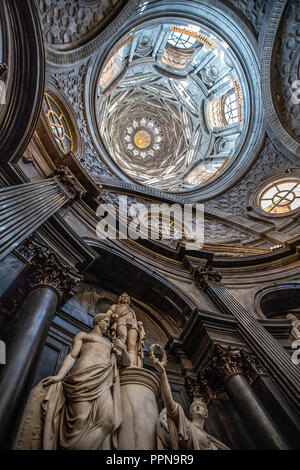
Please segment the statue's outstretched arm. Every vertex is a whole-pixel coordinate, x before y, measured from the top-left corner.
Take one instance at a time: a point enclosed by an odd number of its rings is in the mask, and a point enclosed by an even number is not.
[[[168,415],[174,417],[174,418],[176,422],[175,416],[175,412],[177,405],[175,401],[173,400],[172,393],[170,387],[165,369],[163,368],[164,369],[161,373],[160,377],[160,381],[161,393],[164,404],[167,410]]]
[[[58,373],[56,376],[47,377],[42,381],[44,386],[50,385],[58,382],[62,380],[75,364],[76,360],[80,353],[82,345],[82,333],[75,336],[72,347],[70,353],[66,356]]]
[[[159,371],[160,375],[160,386],[162,399],[165,406],[167,410],[167,415],[172,416],[176,423],[176,418],[175,413],[177,406],[176,402],[173,399],[172,394],[168,380],[165,368],[164,367],[158,359],[153,357],[152,356],[151,361],[158,371]]]

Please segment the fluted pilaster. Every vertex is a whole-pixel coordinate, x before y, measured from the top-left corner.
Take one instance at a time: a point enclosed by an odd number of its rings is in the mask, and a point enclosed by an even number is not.
[[[221,282],[221,275],[209,266],[201,266],[195,270],[195,281],[198,287],[206,292],[214,302],[223,312],[234,316],[239,324],[239,331],[246,343],[268,369],[284,393],[295,406],[298,410],[300,406],[300,369],[292,361],[290,356],[287,352],[280,344],[251,313],[246,310]]]
[[[36,182],[27,183],[15,186],[0,189],[0,260],[2,259],[14,249],[50,217],[54,214],[63,206],[76,198],[81,197],[84,191],[76,179],[66,168],[62,167],[55,172],[51,178]]]

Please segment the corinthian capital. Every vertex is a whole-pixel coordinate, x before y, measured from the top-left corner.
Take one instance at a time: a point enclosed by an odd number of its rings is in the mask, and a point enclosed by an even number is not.
[[[43,244],[34,236],[32,236],[25,241],[18,250],[21,255],[28,261],[30,266],[27,280],[29,283],[30,287],[43,286],[50,286],[58,292],[61,298],[64,298],[78,282],[82,281],[82,276],[73,272],[71,268],[67,266],[63,266],[53,251],[47,246]]]
[[[219,284],[221,281],[222,277],[220,273],[212,268],[211,265],[207,266],[203,265],[198,265],[200,266],[197,266],[194,273],[194,277],[197,287],[201,288],[205,287],[208,283]]]
[[[254,354],[239,348],[229,346],[227,348],[217,344],[214,349],[205,365],[203,367],[199,376],[198,382],[207,383],[211,391],[215,394],[215,392],[220,392],[223,388],[225,378],[235,373],[242,373],[251,384],[258,374],[264,374],[266,373]]]

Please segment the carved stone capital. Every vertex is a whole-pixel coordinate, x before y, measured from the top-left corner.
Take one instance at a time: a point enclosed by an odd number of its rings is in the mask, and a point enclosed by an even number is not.
[[[213,284],[220,284],[222,279],[222,278],[221,274],[217,271],[213,269],[211,265],[200,265],[195,268],[194,276],[195,282],[198,288],[202,288],[206,287],[208,283]]]
[[[51,176],[52,177],[56,177],[59,182],[66,190],[66,191],[72,195],[74,199],[81,199],[84,195],[86,192],[82,185],[81,185],[77,179],[67,167],[62,166],[58,168],[57,168]]]
[[[210,398],[215,398],[228,399],[227,395],[224,389],[224,380],[229,376],[235,373],[240,373],[244,375],[247,381],[251,383],[254,381],[258,374],[266,373],[263,368],[259,363],[255,355],[242,349],[230,347],[226,348],[217,344],[199,374],[197,384],[203,395],[203,389],[208,394]]]
[[[185,380],[185,389],[191,403],[192,403],[194,399],[199,398],[201,399],[208,405],[211,399],[213,398],[217,398],[216,394],[214,392],[209,385],[208,381],[203,377],[198,382],[191,378],[192,377],[187,376]]]
[[[31,288],[38,286],[49,286],[56,290],[59,293],[60,297],[65,297],[77,283],[82,280],[82,276],[73,272],[70,267],[63,266],[56,256],[48,246],[44,245],[34,236],[31,236],[25,241],[18,250],[21,255],[30,263],[30,267],[27,280]]]

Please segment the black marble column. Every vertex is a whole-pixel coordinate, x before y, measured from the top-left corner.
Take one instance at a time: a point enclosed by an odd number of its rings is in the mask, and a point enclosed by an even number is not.
[[[234,316],[239,324],[239,331],[246,343],[257,356],[268,370],[272,377],[276,378],[276,381],[286,397],[292,402],[296,409],[300,409],[300,368],[292,362],[291,357],[275,338],[269,333],[259,321],[253,317],[228,290],[221,282],[221,278],[220,274],[209,266],[199,266],[195,272],[195,281],[199,288],[203,289],[224,313]]]
[[[50,286],[43,285],[32,290],[27,297],[18,312],[18,321],[16,329],[14,333],[12,343],[7,345],[7,353],[6,364],[3,368],[0,380],[0,449],[8,449],[12,447],[17,433],[18,428],[34,377],[53,317],[55,314],[58,302],[58,293]]]
[[[293,446],[294,449],[300,450],[300,442],[299,438],[300,434],[300,419],[299,415],[292,405],[287,401],[270,376],[265,373],[259,373],[258,376],[253,385],[255,391],[273,417],[276,418],[278,424],[280,424],[280,428],[282,432]]]
[[[224,383],[225,389],[228,395],[233,402],[238,412],[242,417],[250,432],[256,442],[259,449],[276,450],[286,450],[291,448],[279,431],[276,424],[269,413],[264,407],[259,399],[248,383],[243,374],[239,372],[235,372],[225,378]]]
[[[0,263],[0,300],[3,295],[16,280],[26,266],[24,262],[19,259],[15,254],[11,253],[11,254],[4,258]]]
[[[36,236],[32,236],[23,243],[19,250],[22,255],[29,263],[27,271],[28,294],[18,311],[10,333],[11,340],[7,346],[7,358],[0,377],[0,448],[9,449],[13,447],[17,435],[20,422],[47,337],[59,300],[69,293],[74,284],[81,280],[81,276],[72,272],[70,268],[63,265],[52,250],[47,246],[41,243]]]

